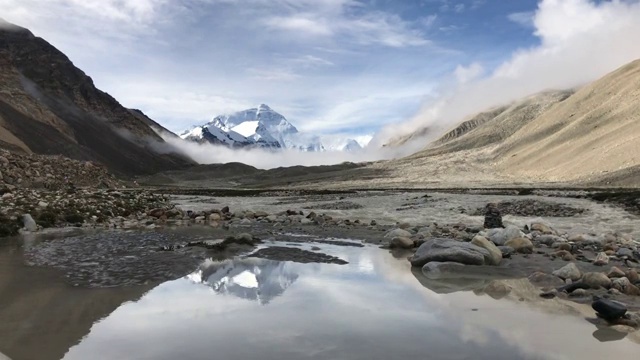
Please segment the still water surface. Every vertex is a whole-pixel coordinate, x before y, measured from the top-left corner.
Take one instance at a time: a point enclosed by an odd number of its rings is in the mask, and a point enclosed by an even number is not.
[[[440,294],[422,286],[425,281],[412,273],[405,258],[394,258],[387,252],[373,247],[355,248],[317,244],[324,252],[350,261],[347,265],[303,264],[246,258],[218,262],[206,261],[189,276],[155,286],[105,289],[80,289],[57,283],[45,275],[46,281],[36,278],[41,270],[14,266],[0,277],[0,351],[13,359],[167,359],[265,359],[510,359],[638,359],[640,338],[631,336],[621,337],[599,329],[584,318],[592,315],[588,307],[541,299],[522,281],[513,281],[514,292],[505,299],[495,300],[479,291],[456,291],[452,287]],[[6,272],[19,254],[9,254],[0,250],[0,264]],[[6,294],[7,289],[24,294]],[[17,281],[29,286],[16,286]]]

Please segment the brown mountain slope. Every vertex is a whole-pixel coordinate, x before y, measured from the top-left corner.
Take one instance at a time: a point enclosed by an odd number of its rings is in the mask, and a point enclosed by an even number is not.
[[[373,163],[366,169],[384,173],[386,177],[366,180],[355,179],[335,184],[340,187],[428,187],[541,185],[640,186],[640,59],[616,70],[600,79],[578,89],[537,94],[510,105],[505,109],[499,108],[473,116],[419,152],[404,158]]]
[[[526,177],[548,181],[589,181],[597,177],[639,166],[640,162],[640,60],[637,60],[582,88],[571,97],[551,108],[533,121],[524,126],[493,152],[498,164],[498,169],[515,176]]]
[[[16,150],[46,154],[59,154],[82,160],[100,161],[114,171],[123,174],[147,174],[159,171],[182,168],[194,163],[182,155],[162,155],[155,152],[148,142],[164,143],[152,128],[150,122],[142,120],[140,115],[121,106],[113,97],[95,88],[92,80],[72,63],[66,56],[44,40],[35,36],[26,29],[6,25],[0,26],[0,146]]]
[[[556,104],[566,100],[574,91],[555,91],[547,92],[528,97],[505,107],[500,107],[491,111],[478,114],[468,121],[464,122],[446,134],[430,146],[427,153],[433,155],[484,147],[488,145],[499,143],[508,138],[527,124],[534,120],[543,113]]]

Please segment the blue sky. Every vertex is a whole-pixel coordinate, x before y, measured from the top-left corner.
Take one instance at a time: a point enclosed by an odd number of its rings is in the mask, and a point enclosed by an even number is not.
[[[420,1],[356,0],[137,0],[131,1],[109,0],[0,0],[0,11],[7,20],[29,28],[37,35],[45,38],[68,55],[79,67],[92,76],[98,87],[110,93],[126,106],[139,108],[172,130],[177,131],[207,121],[215,115],[267,103],[286,116],[300,129],[313,132],[363,134],[375,132],[383,125],[402,121],[414,115],[423,103],[436,94],[441,83],[450,80],[456,67],[481,62],[485,70],[500,64],[516,49],[533,46],[539,41],[528,22],[537,6],[536,0],[424,0]]]
[[[300,130],[316,134],[365,135],[384,129],[380,133],[408,132],[437,121],[444,128],[460,121],[466,115],[546,89],[575,86],[594,79],[640,56],[640,50],[635,41],[640,35],[640,0],[423,0],[405,1],[377,0],[0,0],[0,14],[7,20],[28,28],[60,49],[93,78],[97,86],[115,97],[125,106],[140,109],[175,132],[209,121],[212,117],[266,103],[287,117]]]

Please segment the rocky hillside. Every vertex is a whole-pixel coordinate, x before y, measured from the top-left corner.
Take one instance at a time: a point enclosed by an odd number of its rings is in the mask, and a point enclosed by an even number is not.
[[[16,151],[40,154],[59,154],[75,159],[101,162],[119,174],[145,174],[188,166],[194,162],[178,154],[165,155],[157,153],[155,145],[165,143],[152,128],[155,123],[139,112],[126,109],[111,96],[95,87],[91,78],[79,69],[61,52],[41,38],[36,37],[28,30],[12,25],[0,26],[0,146]]]
[[[504,186],[553,184],[554,185],[640,186],[640,144],[637,140],[640,136],[640,59],[616,70],[600,79],[578,89],[540,93],[510,104],[485,111],[468,118],[417,153],[401,159],[375,163],[369,166],[370,170],[384,173],[386,177],[365,182],[355,179],[347,186],[475,186],[500,185]]]

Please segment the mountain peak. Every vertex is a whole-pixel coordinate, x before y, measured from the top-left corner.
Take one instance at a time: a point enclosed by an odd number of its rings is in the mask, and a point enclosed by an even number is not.
[[[258,108],[260,110],[268,110],[273,111],[268,105],[264,104],[260,104]]]

